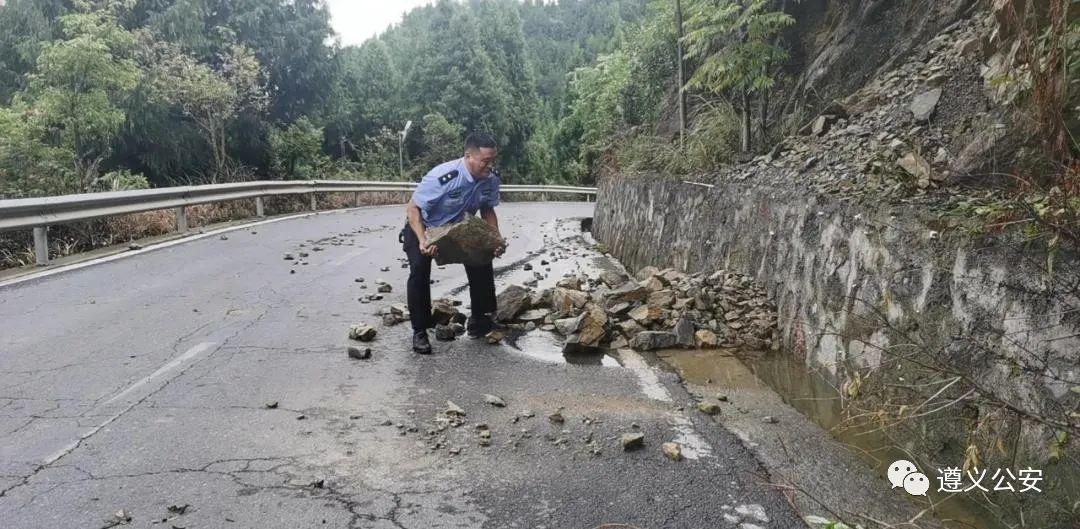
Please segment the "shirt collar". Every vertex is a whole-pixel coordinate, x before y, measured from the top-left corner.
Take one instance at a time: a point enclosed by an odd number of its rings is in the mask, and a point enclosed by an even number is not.
[[[459,159],[459,168],[461,172],[464,176],[467,182],[474,183],[475,179],[468,169],[464,157]]]

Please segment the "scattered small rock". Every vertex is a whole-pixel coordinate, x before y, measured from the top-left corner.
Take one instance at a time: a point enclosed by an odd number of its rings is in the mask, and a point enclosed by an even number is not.
[[[704,402],[700,402],[697,407],[699,411],[708,415],[716,415],[721,413],[721,408],[719,404],[715,402],[710,402],[706,401]]]
[[[670,442],[662,443],[662,451],[665,456],[674,461],[681,461],[683,458],[681,447],[678,443]]]
[[[278,401],[273,401],[265,404],[265,408],[270,409],[277,409],[279,404]]]
[[[357,341],[368,342],[373,341],[377,333],[377,331],[372,327],[365,324],[359,324],[351,326],[349,333],[349,338]]]
[[[484,395],[485,402],[492,405],[496,407],[505,407],[506,405],[505,401],[501,398],[497,396],[489,394]]]
[[[437,324],[435,327],[435,336],[437,340],[442,341],[452,341],[456,339],[456,334],[453,328],[449,325]]]
[[[621,435],[621,443],[624,451],[628,451],[638,449],[644,446],[644,433],[634,432],[636,433],[626,433]]]
[[[746,518],[751,518],[764,523],[768,523],[770,520],[763,506],[756,504],[748,504],[746,505],[740,505],[735,507],[735,512]]]
[[[125,525],[131,522],[132,518],[128,512],[122,509],[115,512],[112,517],[112,523],[118,525]]]
[[[453,416],[464,417],[466,414],[465,410],[451,401],[447,400],[446,402],[447,408],[445,411],[446,415]]]
[[[347,351],[348,357],[362,360],[371,358],[371,348],[361,348],[354,346],[348,346]]]

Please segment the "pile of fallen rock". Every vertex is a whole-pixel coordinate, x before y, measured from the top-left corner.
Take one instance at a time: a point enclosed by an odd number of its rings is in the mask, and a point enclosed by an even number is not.
[[[673,269],[660,270],[654,267],[642,268],[633,279],[620,271],[605,271],[597,278],[574,276],[564,278],[553,288],[537,292],[518,285],[509,286],[498,295],[497,319],[512,328],[528,331],[538,328],[565,336],[564,353],[582,353],[629,347],[641,351],[678,347],[691,348],[731,347],[767,348],[771,346],[776,326],[776,310],[768,301],[764,289],[745,275],[721,270],[708,275],[700,273],[689,275]]]
[[[870,199],[880,202],[882,197],[904,198],[947,186],[948,181],[978,168],[1008,131],[991,110],[994,104],[984,95],[983,84],[1002,76],[998,56],[988,57],[990,51],[985,36],[991,33],[990,19],[973,17],[936,36],[907,61],[880,74],[845,100],[830,102],[794,136],[786,137],[768,153],[755,158],[751,163],[735,165],[718,173],[717,180],[784,186],[796,181],[823,193],[833,194],[846,199]]]
[[[776,338],[776,309],[768,300],[763,288],[746,275],[722,270],[711,273],[686,274],[673,269],[645,267],[633,277],[618,271],[605,271],[596,278],[580,275],[565,276],[552,288],[537,290],[518,285],[511,285],[498,294],[496,320],[513,330],[526,332],[540,329],[564,336],[564,353],[593,353],[608,349],[630,348],[641,351],[680,347],[685,348],[742,347],[753,349],[769,349]],[[462,302],[453,299],[437,299],[431,304],[435,339],[449,342],[466,333],[467,316],[458,310]],[[403,304],[393,304],[379,311],[384,326],[393,326],[409,320],[409,309]],[[369,342],[374,336],[374,327],[359,324],[350,331],[350,339]],[[492,332],[485,337],[492,343],[502,341],[502,332]]]

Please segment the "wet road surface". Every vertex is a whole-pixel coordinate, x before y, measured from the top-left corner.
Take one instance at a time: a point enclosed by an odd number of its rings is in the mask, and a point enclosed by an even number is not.
[[[468,339],[435,343],[436,354],[422,357],[408,351],[408,324],[383,328],[376,313],[391,303],[404,303],[406,270],[397,234],[403,222],[402,207],[379,207],[324,213],[216,234],[97,265],[0,288],[0,525],[6,528],[176,527],[181,528],[442,528],[592,528],[610,523],[642,528],[802,528],[795,513],[736,437],[699,412],[674,375],[649,367],[635,354],[574,364],[564,362],[552,339],[533,333],[501,346]],[[590,264],[576,218],[591,216],[591,203],[506,204],[499,208],[504,233],[513,236],[507,255],[497,262],[499,287],[529,277],[521,266],[562,255],[540,283],[541,288],[566,272],[586,272]],[[369,361],[346,357],[348,326],[364,321],[380,329]],[[433,270],[433,296],[461,294],[465,278],[460,265]],[[361,304],[379,278],[395,286],[384,300]],[[645,434],[644,448],[624,453],[619,436],[632,431]],[[675,463],[661,453],[660,444],[669,441],[681,442],[687,459]],[[447,400],[466,410],[457,427],[447,424]],[[487,393],[503,398],[505,408],[485,403]],[[558,424],[547,417],[558,410],[565,420]],[[310,254],[289,262],[283,255]]]

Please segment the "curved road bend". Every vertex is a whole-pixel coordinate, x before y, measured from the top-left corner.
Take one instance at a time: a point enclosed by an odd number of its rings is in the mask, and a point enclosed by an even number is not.
[[[131,518],[125,526],[153,528],[592,528],[607,523],[645,528],[802,528],[799,519],[737,438],[693,409],[689,396],[671,375],[652,370],[629,356],[622,366],[549,363],[505,345],[491,346],[469,339],[436,344],[436,355],[420,358],[407,350],[408,324],[380,329],[371,360],[351,360],[343,352],[350,323],[379,321],[375,312],[389,303],[403,303],[405,279],[397,233],[404,220],[401,206],[331,212],[236,230],[72,271],[0,288],[0,526],[10,529],[93,529],[118,525],[117,511]],[[591,216],[591,203],[526,203],[499,207],[505,233],[514,235],[498,282],[520,281],[522,263],[537,261],[580,238],[566,219]],[[447,444],[433,451],[427,436],[449,399],[466,410],[465,424],[442,432]],[[459,266],[434,271],[434,295],[459,290],[465,279]],[[663,457],[661,442],[682,439],[691,458],[676,463]],[[635,427],[645,435],[645,449],[624,453],[618,438]],[[383,302],[359,303],[381,277],[395,286]],[[492,434],[491,447],[480,447],[476,423],[486,423]],[[306,266],[283,260],[284,253],[310,252]],[[484,394],[498,395],[508,403],[503,409],[485,403]],[[553,423],[546,417],[560,408],[566,423]],[[298,245],[319,239],[322,252]]]

